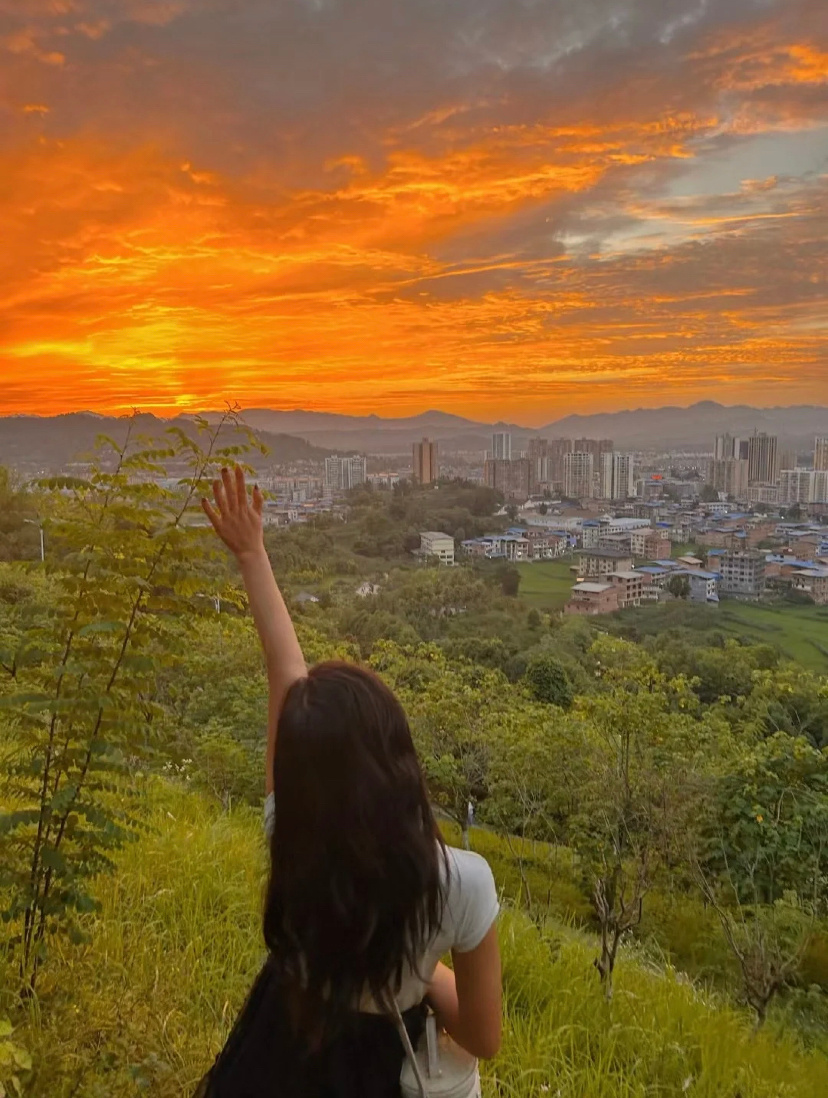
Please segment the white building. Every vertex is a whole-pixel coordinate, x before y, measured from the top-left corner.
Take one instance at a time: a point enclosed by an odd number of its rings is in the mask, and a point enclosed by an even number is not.
[[[625,500],[635,495],[634,459],[632,454],[613,452],[601,453],[600,478],[600,495],[602,499],[615,500]]]
[[[420,552],[423,557],[437,557],[441,564],[451,565],[455,564],[455,550],[454,539],[445,533],[434,531],[428,531],[420,533]]]
[[[828,470],[814,470],[799,468],[781,471],[780,478],[778,502],[787,505],[817,503],[823,503],[828,502]]]
[[[512,460],[512,435],[508,432],[494,432],[492,438],[492,458],[495,460]]]
[[[328,491],[346,491],[366,482],[366,459],[364,455],[353,455],[351,456],[332,456],[325,459],[325,485]]]

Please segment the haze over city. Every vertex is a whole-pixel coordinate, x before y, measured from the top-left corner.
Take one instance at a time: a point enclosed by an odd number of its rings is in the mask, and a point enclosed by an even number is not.
[[[0,413],[123,412],[135,406],[163,415],[220,407],[227,397],[258,406],[397,416],[438,408],[480,420],[542,425],[565,415],[711,400],[758,405],[828,404],[825,225],[828,221],[828,28],[824,0],[689,2],[685,0],[613,0],[600,4],[462,0],[447,6],[408,0],[247,0],[243,9],[227,0],[0,0],[0,173],[2,185],[0,284]]]

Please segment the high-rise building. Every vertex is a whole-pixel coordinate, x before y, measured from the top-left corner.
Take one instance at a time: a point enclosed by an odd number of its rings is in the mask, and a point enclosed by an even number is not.
[[[564,459],[566,454],[573,452],[573,439],[549,439],[547,450],[549,462],[548,477],[550,484],[563,486],[564,474]]]
[[[714,453],[714,460],[720,461],[733,460],[744,460],[748,459],[749,440],[725,434],[716,438]]]
[[[725,459],[714,459],[710,464],[710,469],[708,481],[715,489],[737,500],[746,498],[748,483],[748,460],[738,458],[727,458]]]
[[[594,476],[595,460],[592,452],[580,451],[574,451],[564,455],[564,494],[569,498],[575,499],[594,498]]]
[[[592,439],[584,438],[575,440],[572,446],[572,452],[591,453],[594,460],[594,465],[596,469],[600,467],[601,456],[605,453],[614,451],[614,442],[610,439]]]
[[[625,500],[635,494],[634,461],[632,454],[613,452],[602,453],[600,460],[600,498],[610,500]]]
[[[814,461],[813,466],[815,471],[828,471],[828,437],[819,437],[815,439],[814,456]]]
[[[423,437],[423,441],[413,444],[413,479],[420,484],[430,484],[435,482],[439,477],[438,458],[438,443]]]
[[[325,486],[330,491],[346,491],[366,482],[366,458],[362,455],[353,455],[351,456],[333,456],[325,459]]]
[[[532,464],[528,458],[508,459],[487,458],[484,467],[484,484],[501,492],[506,499],[514,501],[525,502],[534,491],[534,481],[532,473]]]
[[[512,436],[510,432],[494,432],[492,438],[492,446],[491,457],[495,460],[511,460],[512,456]]]
[[[527,453],[527,457],[532,466],[533,479],[535,484],[549,484],[552,478],[550,474],[549,441],[543,438],[534,438],[529,440]]]
[[[828,470],[814,470],[798,468],[783,470],[780,475],[778,502],[788,506],[796,504],[824,503],[828,502]]]
[[[750,483],[768,485],[775,484],[778,478],[779,467],[778,462],[778,439],[763,432],[755,434],[748,439],[748,474]]]

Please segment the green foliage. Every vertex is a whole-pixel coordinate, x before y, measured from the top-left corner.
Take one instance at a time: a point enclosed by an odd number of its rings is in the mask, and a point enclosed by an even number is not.
[[[34,1068],[25,1086],[29,1098],[132,1098],[141,1083],[156,1098],[175,1098],[191,1092],[226,1037],[263,957],[259,931],[261,883],[266,861],[259,814],[241,810],[220,814],[199,796],[162,786],[151,786],[147,835],[118,854],[118,872],[96,883],[100,910],[89,917],[91,946],[57,958],[43,981],[50,1009],[24,1016],[14,1038],[33,1052]],[[501,916],[499,932],[504,970],[504,1042],[497,1059],[482,1065],[484,1092],[538,1098],[560,1091],[565,1098],[698,1094],[713,1098],[818,1098],[828,1092],[828,1062],[776,1028],[754,1035],[744,1013],[707,996],[671,968],[659,969],[630,945],[619,952],[614,1000],[608,1009],[592,968],[594,940],[551,919],[533,921],[508,907]],[[476,832],[486,857],[497,867],[496,837]]]
[[[687,600],[690,595],[690,582],[689,577],[680,575],[670,577],[668,581],[666,587],[669,593],[676,598]]]
[[[31,492],[21,489],[16,485],[10,472],[4,467],[0,465],[0,561],[29,560],[40,560],[40,543],[38,509],[38,500]]]
[[[513,565],[504,564],[498,568],[497,577],[502,592],[505,596],[512,597],[516,597],[519,591],[521,579],[521,572]]]
[[[45,615],[30,602],[31,614],[17,623],[16,643],[4,652],[0,705],[13,734],[2,777],[0,895],[7,897],[2,917],[12,928],[11,946],[17,953],[21,978],[33,986],[53,935],[61,931],[77,942],[83,941],[82,916],[95,906],[87,882],[112,864],[111,854],[132,831],[131,790],[119,780],[151,748],[158,709],[154,699],[157,663],[173,660],[183,638],[176,613],[201,584],[192,568],[201,535],[185,521],[208,476],[239,449],[224,451],[215,446],[216,433],[202,423],[206,446],[171,428],[167,448],[141,446],[129,430],[124,446],[103,439],[100,460],[85,480],[52,481],[43,487],[51,493],[49,531],[58,561],[51,575],[54,599]],[[163,473],[163,460],[190,460],[190,474],[177,489],[164,488],[147,475]]]
[[[14,1030],[8,1019],[0,1016],[0,1098],[7,1098],[7,1096],[24,1094],[21,1079],[22,1075],[31,1071],[32,1063],[30,1055],[14,1038]]]
[[[736,754],[725,773],[716,779],[702,826],[701,864],[706,876],[720,883],[715,891],[724,891],[726,901],[732,896],[739,904],[772,905],[790,892],[817,903],[824,896],[824,881],[828,871],[828,753],[813,748],[806,740],[779,733]]]
[[[579,807],[572,821],[572,841],[592,882],[596,910],[601,926],[601,954],[596,964],[610,996],[614,964],[621,938],[641,921],[644,896],[652,886],[658,869],[679,857],[678,845],[694,813],[694,788],[704,772],[716,764],[717,727],[694,718],[695,700],[684,679],[667,680],[639,647],[606,636],[595,641],[592,652],[598,674],[607,688],[602,693],[580,700],[575,710],[585,718],[585,746],[590,756]]]
[[[533,697],[538,701],[557,706],[562,709],[568,709],[572,706],[573,696],[572,687],[565,671],[559,661],[549,654],[541,654],[533,658],[528,665],[525,678]]]

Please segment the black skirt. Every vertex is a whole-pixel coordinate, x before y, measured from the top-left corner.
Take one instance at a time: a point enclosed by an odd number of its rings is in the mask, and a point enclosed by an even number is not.
[[[354,1012],[348,1019],[340,1035],[310,1055],[299,1048],[290,1025],[284,988],[272,966],[266,962],[255,983],[223,1049],[210,1072],[202,1081],[193,1098],[400,1098],[399,1080],[405,1054],[402,1041],[393,1021],[384,1016]],[[426,1007],[419,1005],[403,1013],[403,1021],[415,1047],[424,1029]]]

